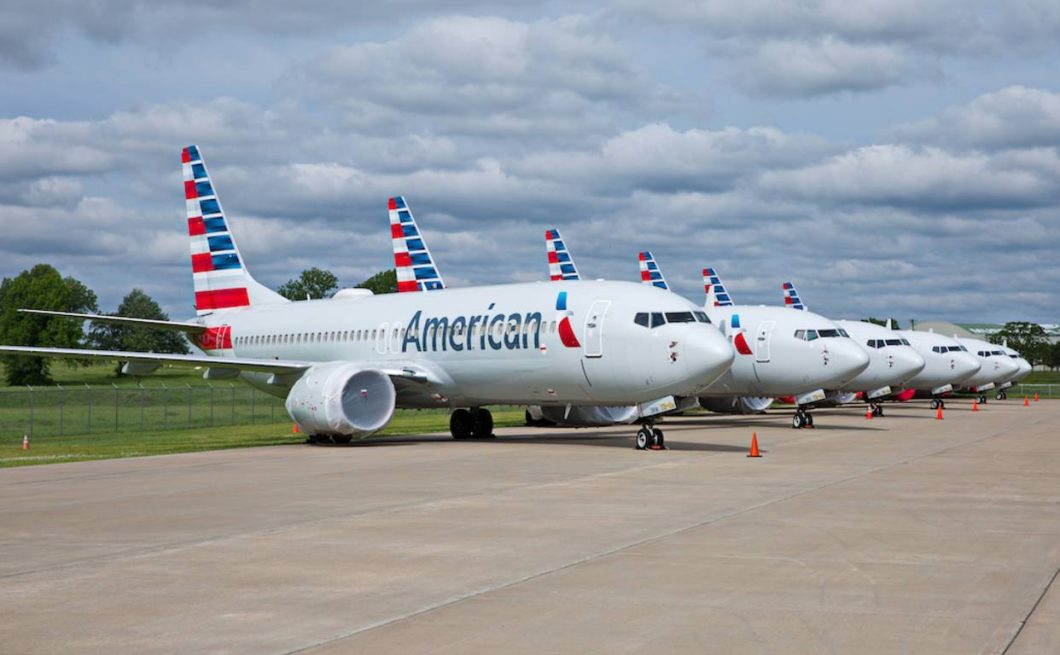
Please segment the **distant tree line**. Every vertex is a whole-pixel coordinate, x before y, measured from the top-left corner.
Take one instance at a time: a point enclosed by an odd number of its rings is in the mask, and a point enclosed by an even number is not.
[[[72,277],[64,277],[53,266],[42,263],[0,282],[0,344],[44,347],[75,348],[185,354],[189,352],[189,344],[183,334],[174,331],[93,323],[88,331],[81,320],[24,313],[18,309],[31,309],[99,314],[97,295],[83,283]],[[331,297],[338,289],[338,279],[332,272],[313,267],[278,288],[278,292],[292,300]],[[8,385],[44,385],[52,383],[50,358],[25,357],[3,356],[1,360]],[[143,289],[133,288],[123,299],[112,316],[165,320],[170,318]],[[391,269],[376,274],[356,286],[377,294],[397,292],[396,272]],[[67,360],[72,365],[83,365],[89,363]]]

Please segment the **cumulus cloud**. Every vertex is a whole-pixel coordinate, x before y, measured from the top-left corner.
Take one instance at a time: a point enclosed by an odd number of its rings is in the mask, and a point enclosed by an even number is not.
[[[947,108],[938,115],[919,122],[897,128],[898,137],[909,141],[933,143],[952,146],[990,149],[994,150],[1027,147],[1055,147],[1060,145],[1060,95],[1051,91],[1012,85],[998,91],[981,95],[964,106]]]

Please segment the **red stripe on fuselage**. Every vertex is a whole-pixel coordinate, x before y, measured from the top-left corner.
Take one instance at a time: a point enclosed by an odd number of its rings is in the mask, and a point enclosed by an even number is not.
[[[221,309],[234,307],[249,306],[249,298],[246,288],[229,288],[195,293],[196,310],[204,310]]]
[[[734,340],[734,344],[739,354],[745,355],[749,355],[753,354],[744,337],[743,333],[741,332],[735,335]]]

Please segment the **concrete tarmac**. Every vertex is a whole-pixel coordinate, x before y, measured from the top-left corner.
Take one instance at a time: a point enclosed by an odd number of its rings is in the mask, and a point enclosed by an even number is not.
[[[887,407],[888,417],[869,421],[856,409],[817,411],[815,430],[791,430],[789,416],[675,418],[664,424],[670,451],[636,452],[631,427],[574,431],[505,428],[493,442],[455,442],[439,435],[338,447],[291,446],[30,467],[0,471],[0,653],[647,653],[1059,653],[1060,639],[1060,401],[1042,401],[1026,408],[1015,398],[972,413],[968,401],[951,401],[942,422],[923,403]],[[759,460],[744,456],[754,430],[765,455]]]

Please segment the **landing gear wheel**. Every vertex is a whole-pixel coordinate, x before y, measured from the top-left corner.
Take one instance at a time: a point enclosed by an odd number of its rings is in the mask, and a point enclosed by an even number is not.
[[[999,401],[1003,400],[1006,398],[1006,394],[1002,391],[1000,391],[995,394],[995,399]]]
[[[658,428],[652,428],[653,438],[653,444],[651,448],[666,449],[664,435],[662,430]]]
[[[470,411],[466,409],[455,409],[451,415],[450,420],[450,431],[453,438],[457,440],[464,440],[472,438],[474,427],[474,419]]]
[[[813,418],[811,414],[807,412],[804,419],[806,428],[814,428],[814,423]]]
[[[805,423],[804,415],[801,411],[797,411],[793,416],[792,423],[792,429],[800,429],[804,427]]]
[[[332,435],[331,440],[336,444],[349,444],[352,440],[352,436],[348,435]]]
[[[937,410],[940,406],[940,400],[936,399],[933,398],[930,403],[930,408],[933,410]]]
[[[985,404],[987,403],[987,399],[986,395],[979,395],[978,400],[979,404]]]
[[[492,415],[490,411],[484,408],[480,408],[472,413],[473,419],[472,436],[477,439],[481,439],[494,437],[493,430],[494,423]]]
[[[872,415],[875,417],[883,417],[884,413],[883,406],[878,404],[875,404],[872,409]]]
[[[651,444],[654,438],[654,434],[651,428],[643,425],[638,431],[636,436],[635,447],[638,450],[646,450]]]

